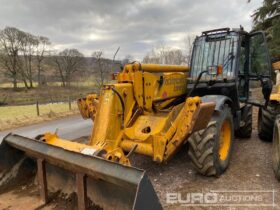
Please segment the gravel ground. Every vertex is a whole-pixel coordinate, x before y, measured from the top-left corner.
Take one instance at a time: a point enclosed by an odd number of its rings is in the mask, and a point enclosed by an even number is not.
[[[250,202],[238,202],[238,204],[253,204],[258,206],[244,206],[236,207],[238,205],[214,207],[212,209],[244,209],[248,208],[255,209],[272,209],[273,199],[274,201],[274,209],[280,209],[280,195],[279,193],[280,185],[275,178],[273,173],[271,153],[272,151],[272,143],[260,141],[257,135],[257,109],[254,109],[254,115],[253,133],[251,139],[237,139],[235,140],[233,153],[230,165],[228,169],[223,175],[218,178],[212,177],[205,177],[198,174],[194,169],[185,151],[180,152],[171,162],[163,166],[158,164],[152,163],[148,160],[138,164],[146,169],[151,180],[159,196],[161,202],[166,209],[205,209],[207,208],[202,206],[190,207],[191,206],[186,207],[179,204],[166,204],[166,193],[181,193],[183,199],[186,199],[188,193],[207,193],[212,190],[221,191],[243,191],[239,193],[218,193],[218,195],[229,197],[235,195],[242,195],[242,198],[249,196],[264,200],[261,202],[257,202],[253,200]],[[270,191],[268,192],[244,192],[246,191]],[[260,204],[267,204],[272,206],[260,206]],[[209,205],[207,209],[211,209]]]
[[[228,170],[219,178],[200,176],[193,168],[187,155],[186,148],[182,149],[180,153],[176,155],[174,159],[167,164],[159,164],[152,162],[151,158],[136,156],[133,157],[133,162],[135,166],[145,169],[158,195],[161,202],[165,209],[280,209],[280,198],[279,191],[280,185],[274,177],[272,168],[271,151],[272,144],[264,142],[258,139],[256,127],[257,110],[254,109],[254,127],[251,139],[235,139],[234,148],[232,159]],[[239,195],[244,200],[237,202],[234,200],[226,202],[235,205],[227,206],[192,206],[183,206],[179,203],[168,204],[166,198],[166,193],[181,193],[182,199],[186,199],[188,195],[192,196],[195,193],[208,193],[213,190],[218,191],[228,191],[226,192],[217,192],[218,198],[233,199]],[[32,193],[26,193],[26,187],[24,187],[23,193],[13,191],[0,195],[0,209],[32,209],[36,203],[23,199],[25,196],[34,196],[39,204],[38,197],[38,193],[34,192],[34,189],[31,185],[30,190]],[[65,201],[52,201],[45,209],[62,209],[62,203],[68,210],[73,209]],[[28,208],[22,208],[22,204],[31,203],[32,205]],[[261,206],[261,204],[265,204],[270,206]],[[249,203],[251,206],[244,205]],[[274,208],[272,205],[274,202]]]

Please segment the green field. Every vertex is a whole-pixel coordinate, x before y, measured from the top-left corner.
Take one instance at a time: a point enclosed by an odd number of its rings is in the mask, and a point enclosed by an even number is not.
[[[97,84],[94,82],[94,78],[88,78],[87,81],[79,81],[71,82],[71,86],[78,87],[93,87]],[[0,83],[0,88],[13,88],[13,84],[10,82],[2,82],[4,83]],[[48,86],[61,87],[62,85],[62,83],[60,82],[48,82],[47,84]],[[18,88],[23,88],[25,87],[23,82],[18,82],[17,85]],[[33,86],[36,87],[38,87],[38,83],[37,82],[33,82]]]
[[[11,88],[0,88],[0,104],[9,105],[13,106],[14,105],[25,105],[34,104],[38,101],[40,103],[66,102],[76,100],[84,97],[88,94],[97,92],[95,88],[90,86],[80,87],[71,87],[67,88],[58,86],[45,86],[47,87],[34,88],[26,90],[25,88],[20,88],[15,91]]]
[[[59,103],[39,105],[39,108],[40,116],[37,116],[37,112],[36,105],[13,106],[4,106],[0,107],[0,130],[4,130],[6,129],[24,125],[29,124],[35,123],[47,120],[55,119],[61,117],[70,115],[78,113],[78,110],[77,105],[74,101],[72,104],[71,102],[71,110],[69,110],[69,104],[67,103]]]
[[[37,117],[37,112],[36,105],[26,105],[22,106],[4,106],[0,107],[0,119],[1,121],[12,120],[13,118],[17,118],[19,120],[27,118],[33,118]],[[69,104],[67,103],[56,103],[52,104],[49,104],[39,105],[39,109],[40,115],[47,115],[52,113],[61,113],[70,111],[69,108]],[[77,109],[77,104],[75,103],[71,103],[71,107],[73,110]]]

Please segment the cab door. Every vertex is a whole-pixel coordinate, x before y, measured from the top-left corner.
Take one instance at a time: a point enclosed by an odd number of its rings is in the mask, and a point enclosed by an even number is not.
[[[271,78],[272,72],[272,68],[269,54],[266,41],[265,36],[263,32],[254,32],[249,35],[249,42],[247,46],[249,48],[247,57],[248,61],[249,73],[248,77],[249,81],[249,98],[248,102],[256,105],[263,106],[269,99],[270,94],[272,89],[272,82]]]

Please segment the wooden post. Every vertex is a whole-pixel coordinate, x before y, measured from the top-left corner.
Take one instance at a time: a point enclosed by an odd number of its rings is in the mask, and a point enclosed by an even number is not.
[[[69,110],[70,112],[71,108],[71,100],[70,95],[68,98]]]
[[[78,205],[78,210],[86,210],[87,208],[87,193],[86,178],[85,174],[79,173],[77,173],[76,176],[76,185],[77,189]]]
[[[46,171],[45,160],[41,159],[37,159],[37,166],[38,178],[38,182],[39,186],[40,196],[44,204],[46,204],[48,202],[47,187]]]
[[[37,99],[36,104],[37,116],[41,115],[40,114],[39,109],[39,103]]]

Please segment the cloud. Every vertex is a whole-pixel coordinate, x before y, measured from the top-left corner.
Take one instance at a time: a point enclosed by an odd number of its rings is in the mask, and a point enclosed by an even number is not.
[[[60,50],[64,48],[77,48],[86,55],[90,55],[94,50],[103,50],[106,57],[111,58],[115,50],[120,46],[121,48],[117,57],[122,58],[129,53],[135,58],[141,60],[147,52],[160,43],[164,43],[169,46],[177,48],[184,48],[183,40],[188,34],[199,35],[202,31],[214,28],[225,27],[239,27],[240,24],[244,26],[247,31],[251,30],[252,24],[251,15],[255,9],[261,5],[262,0],[253,0],[248,4],[246,0],[210,0],[212,1],[198,0],[195,1],[187,0],[90,0],[68,1],[70,0],[46,0],[42,1],[34,0],[0,0],[1,5],[0,10],[0,28],[7,26],[13,26],[28,32],[49,37],[53,44],[54,49]]]

